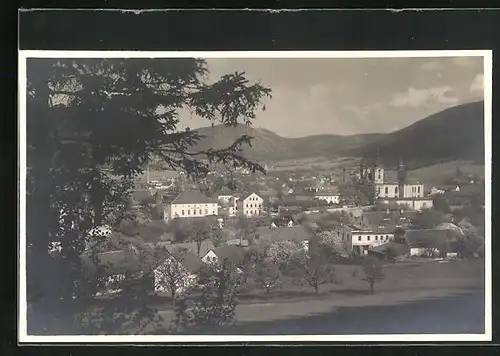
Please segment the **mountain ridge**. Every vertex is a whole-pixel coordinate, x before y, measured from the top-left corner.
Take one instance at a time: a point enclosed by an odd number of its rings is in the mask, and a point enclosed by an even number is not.
[[[387,165],[397,165],[401,155],[408,164],[418,167],[424,164],[431,164],[454,159],[470,159],[476,161],[484,160],[484,120],[483,101],[477,101],[452,107],[426,117],[400,130],[388,133],[372,133],[353,135],[322,134],[295,138],[283,137],[267,129],[248,126],[241,124],[233,128],[229,128],[222,125],[216,125],[197,129],[200,135],[205,135],[198,143],[195,149],[224,148],[232,144],[235,140],[243,135],[252,136],[251,147],[245,146],[242,154],[249,159],[264,161],[274,161],[324,156],[328,158],[349,157],[374,157],[378,148],[383,163]],[[452,128],[453,135],[449,134]],[[418,144],[420,148],[415,150]]]

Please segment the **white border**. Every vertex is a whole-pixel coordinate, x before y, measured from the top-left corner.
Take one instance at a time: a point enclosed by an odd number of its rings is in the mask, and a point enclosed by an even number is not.
[[[116,342],[131,343],[148,343],[155,342],[184,343],[269,342],[388,342],[491,341],[492,337],[491,258],[491,201],[492,111],[492,50],[384,51],[257,51],[180,52],[111,51],[19,51],[19,165],[20,183],[19,274],[19,302],[18,337],[20,343],[112,343]],[[191,57],[206,58],[355,58],[397,58],[460,57],[463,56],[484,57],[484,103],[485,157],[485,279],[485,334],[420,334],[376,335],[236,335],[207,335],[191,336],[183,335],[91,336],[35,336],[27,335],[26,270],[26,112],[26,59],[30,57],[47,58],[183,58]]]

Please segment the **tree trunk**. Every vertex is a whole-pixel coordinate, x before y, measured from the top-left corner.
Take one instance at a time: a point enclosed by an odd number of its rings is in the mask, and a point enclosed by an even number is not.
[[[170,289],[172,290],[170,291],[171,293],[172,304],[175,308],[175,301],[176,291],[175,287]]]
[[[372,280],[370,283],[370,294],[373,295],[374,293],[374,283]]]
[[[319,297],[319,286],[320,285],[316,284],[314,286],[316,297],[320,298]]]

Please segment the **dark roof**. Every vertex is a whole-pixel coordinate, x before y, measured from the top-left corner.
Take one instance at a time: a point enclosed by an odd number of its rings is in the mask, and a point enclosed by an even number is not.
[[[82,255],[82,261],[87,271],[92,272],[99,266],[104,267],[106,271],[106,273],[110,275],[128,272],[141,272],[142,268],[138,258],[131,250],[118,250],[106,252],[97,253],[94,260],[89,253]]]
[[[132,192],[131,196],[132,200],[136,202],[140,202],[148,200],[153,198],[153,196],[149,191],[145,190],[136,190]]]
[[[438,248],[444,244],[447,239],[447,230],[427,229],[423,229],[419,230],[406,230],[405,237],[410,247],[424,247],[422,248],[431,247],[436,247]]]
[[[235,192],[234,191],[227,187],[221,187],[223,188],[219,190],[214,194],[218,196],[225,195],[231,195]]]
[[[386,211],[377,211],[373,212],[363,212],[363,223],[371,229],[378,230],[392,230],[399,225],[403,225],[410,222],[416,217],[416,214],[412,212],[407,212],[403,211],[403,213],[396,211],[390,211],[388,215]]]
[[[221,247],[212,249],[212,250],[218,258],[222,260],[227,259],[230,263],[235,264],[239,264],[243,262],[244,258],[245,251],[243,247],[235,245],[226,245]]]
[[[404,243],[400,243],[392,241],[389,241],[389,242],[373,247],[372,251],[380,253],[385,253],[388,249],[392,249],[395,253],[395,257],[402,256],[408,254],[408,244]]]
[[[182,252],[178,250],[170,254],[190,272],[194,273],[198,272],[206,266],[201,259],[197,255],[190,251],[184,251]]]
[[[197,190],[191,190],[180,193],[171,203],[172,204],[202,204],[217,203],[217,201],[203,194]]]
[[[298,226],[270,228],[272,227],[259,227],[257,230],[259,237],[271,242],[280,241],[291,241],[300,242],[305,241],[310,239],[311,233],[303,226]]]
[[[385,170],[384,173],[384,183],[389,184],[397,184],[398,182],[397,171],[393,171]],[[408,171],[407,174],[405,181],[406,184],[421,184],[418,180],[410,176],[409,172]]]
[[[195,242],[190,242],[186,243],[181,243],[165,244],[165,246],[170,253],[174,253],[177,249],[185,249],[195,254],[197,253],[197,243]],[[206,253],[214,248],[212,241],[209,239],[207,239],[202,241],[200,248],[200,256],[204,256]]]
[[[339,188],[335,186],[331,186],[333,187],[329,187],[316,193],[316,196],[326,196],[339,195]]]
[[[278,193],[278,191],[274,189],[267,189],[259,191],[258,195],[264,198],[265,197],[272,197],[277,195]]]

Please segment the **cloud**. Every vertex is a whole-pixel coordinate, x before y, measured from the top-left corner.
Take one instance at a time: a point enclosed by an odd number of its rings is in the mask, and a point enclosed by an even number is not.
[[[315,84],[310,87],[309,94],[312,99],[314,99],[319,100],[327,98],[332,95],[332,89],[330,85],[326,84]]]
[[[468,56],[470,57],[455,57],[451,59],[454,64],[460,67],[470,68],[474,68],[477,67],[482,64],[482,57],[472,57]]]
[[[471,82],[470,91],[472,93],[483,93],[484,87],[484,75],[482,74],[477,74],[474,79],[472,83]]]
[[[437,103],[450,104],[456,104],[459,100],[458,98],[447,96],[448,93],[452,91],[452,87],[438,87],[427,89],[416,89],[412,87],[405,93],[395,94],[392,99],[390,104],[393,106],[405,106],[416,107],[430,105]]]
[[[393,94],[389,105],[395,107],[410,107],[417,108],[423,106],[427,106],[435,104],[456,104],[460,101],[458,98],[447,96],[452,90],[452,88],[448,86],[443,86],[441,87],[437,87],[426,89],[417,89],[410,87],[407,92]]]
[[[384,105],[383,104],[379,102],[374,102],[376,103],[371,103],[365,106],[347,105],[343,106],[342,109],[343,111],[351,113],[358,117],[369,116],[367,115],[373,114],[377,112],[377,113],[384,109]]]
[[[444,68],[441,64],[435,61],[427,61],[429,62],[424,62],[421,67],[422,70],[427,71],[431,71],[440,70]]]

